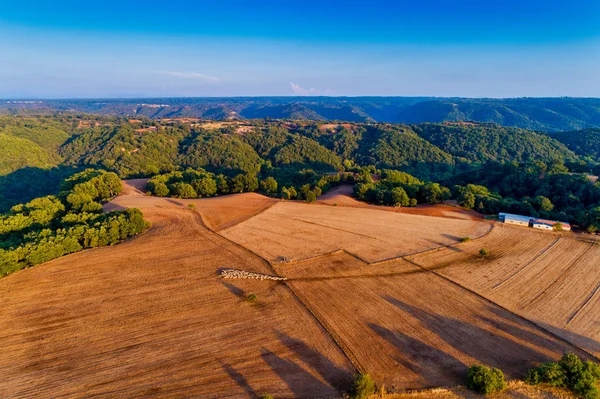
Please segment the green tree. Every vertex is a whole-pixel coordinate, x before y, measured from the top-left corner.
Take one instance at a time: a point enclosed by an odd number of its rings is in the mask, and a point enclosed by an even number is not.
[[[160,183],[156,183],[153,187],[153,189],[151,192],[156,196],[160,197],[164,197],[168,196],[170,192],[166,184],[159,182]]]
[[[268,177],[260,183],[262,191],[270,195],[276,193],[278,188],[278,184],[276,180],[272,177]]]
[[[459,199],[459,205],[468,209],[472,209],[475,207],[475,203],[476,199],[475,194],[469,191],[466,191]]]
[[[394,206],[408,206],[410,202],[410,200],[406,192],[403,188],[399,187],[396,187],[391,190],[391,205]]]
[[[305,201],[308,203],[312,203],[316,201],[316,194],[312,191],[308,191],[305,196]]]
[[[185,183],[179,182],[181,183],[175,183],[173,186],[173,193],[179,198],[187,199],[192,198],[197,198],[198,196],[191,184]]]
[[[467,376],[467,387],[472,390],[478,393],[487,395],[504,390],[506,387],[506,383],[502,371],[496,368],[491,368],[481,365],[475,365],[469,368]]]
[[[207,197],[215,195],[217,192],[217,182],[213,179],[209,177],[204,177],[204,178],[193,180],[192,186],[196,192],[199,197]]]
[[[366,399],[375,393],[376,388],[375,383],[371,376],[368,374],[361,373],[356,375],[353,381],[352,386],[351,397],[355,399]]]

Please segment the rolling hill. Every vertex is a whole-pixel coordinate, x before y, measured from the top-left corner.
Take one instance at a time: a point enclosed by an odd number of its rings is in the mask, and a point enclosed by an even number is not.
[[[498,99],[404,97],[239,97],[235,98],[178,98],[79,100],[43,100],[27,103],[10,100],[0,103],[0,110],[21,109],[32,109],[58,111],[70,111],[121,116],[143,116],[151,118],[195,117],[218,120],[264,118],[320,120],[341,120],[359,122],[377,122],[406,123],[471,121],[492,123],[534,130],[559,131],[577,130],[600,126],[600,98],[520,98]]]

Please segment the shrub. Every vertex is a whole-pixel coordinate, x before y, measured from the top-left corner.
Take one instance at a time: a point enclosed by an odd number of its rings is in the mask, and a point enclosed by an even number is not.
[[[487,257],[489,254],[489,250],[485,248],[481,248],[479,252],[479,255],[482,257]]]
[[[268,394],[264,395],[263,396],[262,394],[261,399],[274,399],[274,397],[272,395]]]
[[[496,368],[491,368],[481,365],[475,365],[469,368],[467,379],[467,387],[476,392],[482,394],[489,394],[500,391],[506,388],[506,383],[502,371]]]
[[[189,209],[194,210],[196,207],[194,203],[189,203],[187,206]]]
[[[545,383],[552,386],[568,388],[581,397],[587,399],[594,399],[598,398],[599,394],[596,384],[600,378],[600,365],[590,361],[583,362],[578,356],[572,353],[565,353],[559,362],[551,362],[545,363],[529,371],[526,378],[526,382],[533,385],[541,383]]]
[[[541,365],[536,368],[529,370],[525,380],[529,385],[536,385],[542,383],[546,383],[552,386],[559,387],[566,387],[566,377],[564,372],[558,363],[553,362],[549,362]]]
[[[558,232],[563,231],[563,227],[562,223],[558,222],[554,224],[553,225],[553,230]]]
[[[469,237],[464,237],[460,239],[461,244],[462,243],[471,241],[471,238]]]
[[[351,397],[357,399],[364,399],[374,394],[376,389],[375,384],[373,380],[369,374],[364,374],[360,373],[355,376],[352,386],[352,393]]]
[[[257,295],[253,293],[251,293],[247,296],[247,300],[250,302],[254,302],[257,301]]]
[[[316,194],[312,191],[310,191],[306,193],[305,201],[308,203],[312,203],[316,201]]]

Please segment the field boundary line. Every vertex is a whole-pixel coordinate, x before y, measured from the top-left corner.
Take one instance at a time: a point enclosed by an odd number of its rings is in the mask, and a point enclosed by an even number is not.
[[[572,315],[568,320],[566,324],[566,326],[567,326],[578,317],[581,313],[589,304],[600,291],[600,282],[584,302]]]
[[[311,308],[306,301],[301,298],[297,293],[290,285],[288,281],[282,281],[283,284],[287,286],[290,291],[299,303],[300,302],[318,323],[327,333],[337,346],[342,352],[357,372],[362,373],[366,372],[366,369],[360,365],[360,363],[349,348],[338,339],[336,334],[333,333],[315,312]]]
[[[532,259],[519,269],[502,281],[492,287],[492,290],[499,288],[511,280],[518,275],[533,263],[542,258],[560,241],[564,238],[563,237],[559,237],[552,243],[543,250],[538,255],[533,257]]]
[[[579,261],[591,251],[595,245],[593,242],[588,249],[584,253],[577,257],[567,269],[562,273],[551,283],[543,290],[533,298],[525,305],[519,308],[524,310],[530,306],[534,304],[552,288],[556,284],[566,275],[573,269],[577,266]]]
[[[401,255],[397,257],[382,260],[374,263],[381,263],[390,261],[395,260],[399,258],[403,258],[426,254],[431,252],[431,253],[445,249],[457,246],[463,243],[459,242],[456,242],[451,244],[442,245],[438,247],[427,249],[404,255]],[[490,227],[487,232],[480,236],[472,239],[469,241],[472,242],[477,241],[482,239],[489,235],[496,227],[494,223],[490,223]]]
[[[309,314],[325,332],[346,358],[358,373],[367,370],[361,367],[350,350],[336,338],[336,336],[308,305],[305,301],[303,301],[293,288],[285,281],[279,281],[276,283],[281,283],[288,288],[292,295],[304,308]],[[235,246],[255,256],[264,262],[276,277],[283,277],[276,271],[271,262],[261,256],[253,251],[212,230],[205,226],[201,216],[198,211],[192,210],[193,213],[197,214],[202,225],[205,228],[211,233],[231,243]]]

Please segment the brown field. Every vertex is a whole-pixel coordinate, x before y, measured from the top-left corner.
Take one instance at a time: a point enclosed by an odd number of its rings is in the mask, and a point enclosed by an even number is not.
[[[444,218],[386,211],[378,207],[332,206],[275,200],[252,193],[194,200],[149,197],[144,194],[147,178],[125,182],[123,194],[104,207],[108,210],[139,207],[153,224],[150,230],[122,244],[73,254],[0,279],[0,338],[4,346],[0,356],[3,378],[0,384],[0,398],[157,397],[255,398],[267,393],[279,398],[339,398],[357,370],[366,371],[392,392],[462,384],[469,364],[482,363],[502,369],[509,378],[518,378],[535,363],[557,358],[566,351],[598,353],[599,269],[597,259],[600,247],[583,235],[550,233],[483,222],[450,206]],[[219,279],[217,272],[223,267],[288,277],[287,282]],[[498,398],[569,398],[556,390],[549,391],[514,385]],[[387,397],[479,398],[460,387]],[[492,252],[485,260],[476,255],[483,245]],[[457,245],[457,239],[466,236],[482,238]],[[245,299],[250,292],[258,295],[256,303]]]
[[[219,267],[232,267],[264,273],[272,273],[268,265],[262,260],[204,228],[196,214],[184,209],[145,208],[145,214],[154,224],[153,228],[142,236],[117,246],[91,250],[61,258],[7,277],[0,282],[0,338],[3,344],[0,360],[3,376],[0,386],[0,398],[62,397],[93,397],[127,398],[144,396],[161,397],[252,397],[269,392],[277,397],[323,397],[335,395],[348,384],[354,369],[333,341],[283,284],[272,282],[241,280],[228,282],[220,280],[216,274]],[[241,298],[249,292],[258,294],[258,303],[251,304]]]
[[[231,228],[222,230],[221,234],[271,261],[276,261],[284,257],[295,260],[304,259],[343,249],[356,255],[369,262],[373,262],[455,243],[463,236],[477,237],[485,234],[491,228],[488,224],[471,221],[387,212],[366,208],[351,208],[313,205],[295,202],[280,202],[261,214]]]
[[[290,279],[288,283],[335,337],[360,369],[366,370],[378,381],[393,390],[402,390],[452,385],[464,378],[468,365],[482,363],[501,368],[510,378],[519,378],[537,362],[556,359],[566,351],[574,349],[569,345],[505,310],[430,272],[420,271],[407,261],[400,260],[369,265],[344,252],[312,261],[277,265],[277,271]],[[334,272],[340,267],[344,270],[338,275]]]
[[[507,308],[533,321],[596,355],[600,355],[600,325],[597,319],[600,309],[600,246],[596,240],[589,236],[540,232],[530,229],[497,224],[492,232],[482,239],[413,256],[411,260],[428,269],[439,269],[439,273]],[[478,250],[483,247],[490,250],[490,257],[486,260],[478,256]]]
[[[279,201],[256,193],[247,193],[223,196],[217,198],[187,199],[159,198],[145,195],[145,189],[148,179],[135,179],[123,184],[123,194],[104,206],[105,210],[114,210],[135,207],[143,209],[148,208],[187,208],[190,203],[195,204],[195,209],[201,216],[204,223],[210,230],[217,231],[235,225],[263,211]]]

